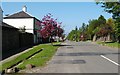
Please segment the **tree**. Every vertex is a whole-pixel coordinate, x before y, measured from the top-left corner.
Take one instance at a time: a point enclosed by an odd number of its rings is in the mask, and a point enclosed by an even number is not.
[[[52,15],[49,13],[49,14],[43,17],[41,25],[42,25],[42,30],[41,28],[40,33],[42,37],[42,38],[46,39],[47,38],[51,39],[53,36],[57,36],[61,37],[64,31],[60,26],[61,26],[61,23],[57,22],[57,19],[54,19]]]
[[[105,11],[111,14],[112,14],[113,19],[115,19],[115,24],[116,22],[115,29],[116,36],[120,44],[120,2],[112,2],[100,1],[102,2],[98,2],[96,3],[101,5],[101,7],[103,7]]]
[[[68,34],[67,39],[73,41],[75,40],[75,35],[74,35],[76,31],[74,30],[73,30]]]
[[[80,37],[79,35],[80,39],[80,40],[84,41],[88,38],[86,37],[87,35],[88,25],[84,23],[82,23],[82,27],[80,29],[80,33],[79,31]]]
[[[106,24],[110,26],[111,28],[111,32],[110,34],[109,32],[110,36],[111,34],[114,40],[113,40],[114,42],[116,37],[115,36],[115,28],[116,30],[115,25],[115,21],[111,18],[109,18],[106,22]]]
[[[90,20],[89,23],[87,31],[87,35],[88,35],[90,40],[92,40],[92,39],[95,34],[94,30],[95,30],[97,26],[98,28],[98,20],[96,19],[92,19],[94,20]]]
[[[99,35],[103,36],[107,36],[108,34],[112,32],[112,28],[108,25],[106,24],[104,27],[100,28],[99,32],[98,30]]]
[[[20,27],[19,30],[20,32],[25,33],[26,32],[26,28],[25,27],[27,26],[22,26],[24,27]]]
[[[106,21],[106,25],[107,24],[112,27],[112,31],[115,32],[115,21],[111,18],[110,18]]]
[[[100,26],[101,25],[105,25],[106,23],[106,18],[105,20],[104,16],[100,15],[100,17],[98,19],[98,25]]]
[[[105,20],[104,16],[100,15],[97,21],[97,27],[104,27],[104,26],[106,23],[106,18]]]
[[[85,23],[83,23],[82,26],[82,31],[84,34],[85,30]]]
[[[78,34],[77,36],[78,29],[76,25],[75,32],[75,40],[77,43]]]

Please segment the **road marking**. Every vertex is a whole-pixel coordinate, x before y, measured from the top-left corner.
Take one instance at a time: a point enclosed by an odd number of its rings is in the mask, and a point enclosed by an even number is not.
[[[119,64],[108,58],[102,55],[99,56],[104,57],[102,58],[106,59],[111,62],[118,66],[120,66]]]

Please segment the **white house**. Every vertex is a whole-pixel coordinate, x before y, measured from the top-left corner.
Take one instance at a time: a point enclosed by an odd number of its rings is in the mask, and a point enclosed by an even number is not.
[[[11,15],[6,15],[8,16],[4,17],[3,22],[4,22],[13,26],[17,28],[21,28],[25,27],[26,31],[26,32],[31,33],[35,34],[34,35],[34,42],[35,44],[39,43],[41,39],[40,38],[40,32],[37,32],[43,27],[40,26],[41,22],[41,21],[36,18],[32,16],[28,13],[27,12],[27,8],[25,5],[22,9],[22,11],[15,13]]]

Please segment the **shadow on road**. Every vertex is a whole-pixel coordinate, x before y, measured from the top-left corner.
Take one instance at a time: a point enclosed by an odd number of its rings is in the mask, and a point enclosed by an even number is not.
[[[84,60],[55,60],[50,63],[51,64],[85,64],[87,62]]]
[[[71,45],[62,45],[58,44],[60,45],[52,45],[55,46],[73,46]]]
[[[101,53],[89,52],[83,52],[85,53],[81,52],[79,53],[59,53],[55,56],[94,56],[105,55],[116,54],[120,54],[120,53]]]

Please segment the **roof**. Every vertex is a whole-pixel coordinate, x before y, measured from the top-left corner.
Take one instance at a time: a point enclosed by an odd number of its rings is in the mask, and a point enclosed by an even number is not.
[[[2,27],[13,28],[14,29],[18,29],[14,27],[10,25],[9,25],[6,23],[2,22]]]
[[[11,18],[35,18],[33,17],[27,13],[23,11],[20,11],[20,12],[10,15],[6,17],[4,17],[4,19]]]

